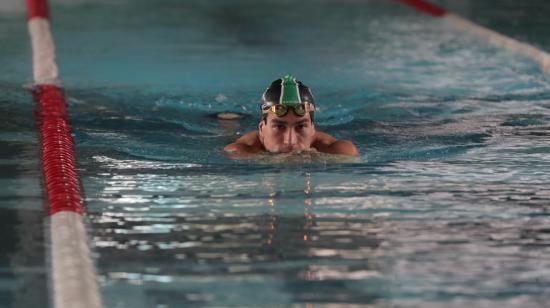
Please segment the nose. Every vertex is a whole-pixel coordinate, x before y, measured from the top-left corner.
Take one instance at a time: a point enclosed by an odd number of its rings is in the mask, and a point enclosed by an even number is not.
[[[290,146],[295,145],[297,140],[296,141],[296,136],[294,131],[291,129],[289,129],[288,132],[285,133],[284,139],[284,143]]]

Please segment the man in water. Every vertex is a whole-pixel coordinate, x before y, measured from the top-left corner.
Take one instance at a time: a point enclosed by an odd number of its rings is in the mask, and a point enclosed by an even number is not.
[[[249,157],[260,152],[283,153],[299,153],[309,151],[315,151],[327,153],[354,156],[358,156],[359,154],[354,144],[347,140],[339,140],[325,133],[316,131],[314,123],[314,116],[315,108],[313,96],[310,89],[292,76],[288,75],[274,81],[263,94],[261,107],[262,117],[257,130],[246,134],[223,149],[230,158],[240,158]]]

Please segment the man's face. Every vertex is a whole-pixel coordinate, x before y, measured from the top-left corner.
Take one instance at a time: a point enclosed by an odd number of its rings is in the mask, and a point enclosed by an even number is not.
[[[280,118],[271,112],[267,112],[267,122],[260,121],[259,128],[259,137],[264,146],[267,151],[277,153],[300,152],[309,149],[314,139],[315,132],[315,128],[311,120],[309,112],[302,116],[298,116],[292,111]]]

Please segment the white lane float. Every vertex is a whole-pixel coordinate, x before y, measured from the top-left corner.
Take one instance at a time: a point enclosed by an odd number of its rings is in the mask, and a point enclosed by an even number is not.
[[[33,70],[34,84],[31,90],[36,103],[36,119],[40,137],[43,176],[49,231],[46,237],[50,242],[48,254],[51,268],[51,286],[54,308],[98,308],[102,306],[96,272],[89,250],[86,231],[83,219],[83,200],[78,178],[74,148],[64,94],[61,85],[55,55],[55,47],[50,29],[47,0],[27,0],[27,14],[33,57]]]

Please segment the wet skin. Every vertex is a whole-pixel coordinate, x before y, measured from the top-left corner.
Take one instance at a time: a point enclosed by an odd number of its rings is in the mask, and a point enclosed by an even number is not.
[[[234,142],[225,147],[224,151],[229,158],[249,158],[260,152],[283,153],[298,153],[306,151],[317,151],[325,153],[354,156],[358,156],[359,154],[355,146],[351,141],[345,140],[339,140],[325,133],[316,131],[314,123],[311,122],[311,118],[309,112],[302,116],[298,116],[291,112],[282,117],[278,117],[274,114],[269,112],[265,121],[261,120],[258,126],[258,130],[247,133]]]

